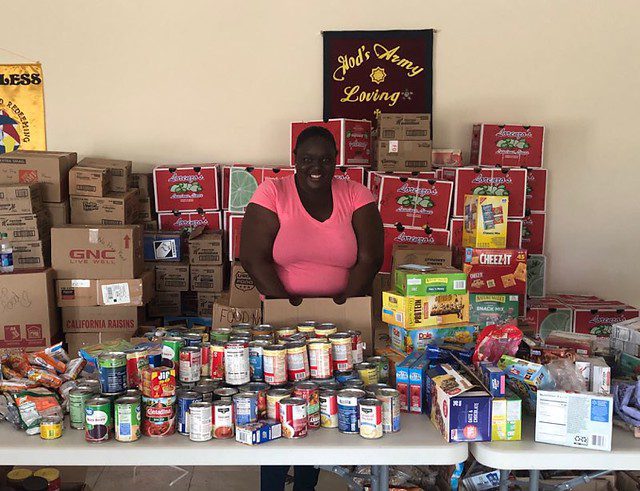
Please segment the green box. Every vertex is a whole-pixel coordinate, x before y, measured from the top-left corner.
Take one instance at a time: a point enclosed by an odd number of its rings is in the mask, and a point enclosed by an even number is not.
[[[480,330],[489,325],[495,324],[516,323],[519,312],[519,300],[518,295],[506,294],[470,294],[470,311],[469,315],[471,323],[478,324]]]
[[[430,266],[411,264],[405,264],[397,267],[394,272],[395,276],[395,283],[396,291],[405,296],[425,296],[451,294],[465,294],[467,291],[467,275],[459,270],[450,266]]]

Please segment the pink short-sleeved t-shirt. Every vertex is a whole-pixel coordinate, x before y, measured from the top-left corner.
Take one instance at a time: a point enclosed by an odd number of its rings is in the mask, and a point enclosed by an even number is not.
[[[305,297],[332,297],[343,293],[347,285],[350,268],[355,264],[357,257],[357,243],[352,224],[352,215],[358,209],[374,201],[371,192],[361,184],[348,180],[334,179],[332,184],[333,212],[326,221],[321,222],[313,218],[302,205],[295,183],[295,175],[281,179],[264,181],[258,188],[250,201],[277,214],[280,225],[273,247],[273,257],[278,275],[288,293],[294,295]]]

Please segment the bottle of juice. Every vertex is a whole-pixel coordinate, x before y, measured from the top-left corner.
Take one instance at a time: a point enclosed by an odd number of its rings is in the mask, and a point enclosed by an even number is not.
[[[8,233],[0,233],[0,273],[9,273],[13,272],[14,268],[13,261],[13,249],[11,244],[8,239]]]

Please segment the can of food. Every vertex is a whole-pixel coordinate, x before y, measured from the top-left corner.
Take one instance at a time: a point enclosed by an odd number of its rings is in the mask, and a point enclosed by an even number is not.
[[[359,380],[357,372],[353,371],[354,370],[350,370],[348,371],[337,371],[334,373],[335,379],[338,383],[343,384],[347,382],[348,380],[357,379]]]
[[[81,388],[93,391],[95,394],[99,394],[101,389],[101,384],[99,380],[95,379],[82,379],[78,384],[77,388]]]
[[[136,389],[129,389],[125,392],[124,396],[133,397],[138,398],[136,399],[141,399],[142,394],[140,390]]]
[[[304,334],[308,338],[315,337],[315,330],[318,325],[318,323],[314,321],[304,321],[304,322],[297,324],[297,332]]]
[[[309,370],[309,364],[306,343],[300,341],[288,343],[286,346],[286,351],[287,377],[289,381],[294,382],[300,381],[308,379],[310,375]]]
[[[382,416],[383,432],[388,433],[396,432],[400,431],[400,393],[395,389],[386,387],[378,389],[376,396],[376,398],[382,402]]]
[[[121,394],[125,392],[127,388],[127,360],[125,352],[104,352],[98,355],[98,368],[101,387],[102,394]]]
[[[115,440],[122,442],[132,442],[140,439],[141,429],[141,400],[137,398],[124,396],[115,400],[114,410],[115,430]]]
[[[389,361],[387,357],[380,355],[375,356],[367,357],[367,362],[375,364],[378,368],[379,382],[384,383],[388,383],[389,379]]]
[[[185,341],[181,337],[173,336],[165,336],[162,340],[162,357],[167,360],[171,361],[176,369],[179,370],[179,355],[180,351],[185,345]]]
[[[237,341],[250,342],[252,338],[250,334],[232,334],[229,338],[229,342]]]
[[[364,355],[362,335],[361,331],[357,330],[348,330],[347,332],[351,337],[352,360],[354,364],[362,363],[364,359]]]
[[[355,434],[359,433],[359,423],[358,425],[359,415],[358,402],[365,397],[365,393],[363,390],[355,389],[344,389],[337,392],[338,416],[338,428],[341,433]]]
[[[342,384],[344,388],[355,388],[359,389],[364,390],[365,386],[365,385],[364,381],[358,378],[354,378],[356,379],[351,379],[347,380]]]
[[[365,386],[364,389],[366,393],[366,397],[369,398],[376,398],[379,389],[388,388],[390,387],[386,384],[380,383],[376,383],[378,384],[370,384]]]
[[[135,389],[140,388],[141,380],[141,373],[144,367],[149,366],[148,349],[143,347],[137,347],[125,351],[126,357],[127,387]]]
[[[258,334],[253,336],[253,340],[258,341],[266,341],[268,344],[272,344],[274,339],[272,334]]]
[[[364,398],[359,400],[359,432],[362,437],[368,439],[377,439],[383,437],[382,410],[382,402],[374,398]]]
[[[63,426],[63,420],[61,416],[55,415],[48,416],[43,416],[41,419],[39,428],[40,430],[40,438],[47,440],[51,440],[59,438],[62,436]]]
[[[193,332],[189,332],[187,333],[186,333],[181,336],[184,340],[185,342],[185,346],[192,346],[199,347],[202,342],[202,334]]]
[[[319,391],[318,385],[309,381],[303,381],[295,384],[293,391],[293,397],[305,399],[307,402],[308,429],[315,429],[320,427],[320,414]]]
[[[269,324],[259,324],[251,328],[251,334],[255,340],[258,336],[270,336],[270,341],[273,341],[273,333],[275,329],[273,325]]]
[[[241,323],[235,323],[230,326],[231,331],[234,332],[245,332],[250,333],[254,325],[250,323],[239,322]]]
[[[45,479],[48,485],[47,490],[50,491],[60,491],[61,487],[60,471],[55,468],[41,468],[34,472],[33,476]]]
[[[342,332],[331,334],[329,337],[332,347],[333,361],[333,369],[336,371],[349,371],[353,369],[351,335],[347,333]]]
[[[204,342],[200,345],[201,353],[201,378],[210,376],[210,369],[211,347],[211,342]]]
[[[280,420],[282,427],[282,436],[286,438],[301,438],[307,436],[308,426],[306,400],[295,397],[290,397],[279,400],[280,410]]]
[[[318,384],[320,389],[326,389],[339,390],[343,388],[343,385],[335,380],[336,379],[328,379],[324,380],[311,380]]]
[[[85,402],[96,395],[91,390],[87,389],[81,389],[77,388],[70,391],[68,396],[69,406],[69,413],[70,427],[74,429],[85,429]]]
[[[235,420],[234,422],[236,426],[252,423],[258,421],[258,399],[256,394],[247,392],[241,392],[234,395],[233,398]]]
[[[248,342],[242,341],[230,341],[224,345],[225,380],[227,384],[239,386],[248,383],[250,379],[249,349]]]
[[[218,387],[213,383],[199,383],[193,390],[198,393],[202,398],[202,402],[213,402],[213,396],[214,390]]]
[[[209,375],[213,380],[219,381],[223,381],[225,376],[225,366],[224,343],[218,341],[214,341],[211,346],[210,362]]]
[[[212,402],[193,402],[189,409],[190,417],[189,440],[198,442],[212,440],[213,424]]]
[[[337,326],[333,323],[322,323],[317,325],[315,329],[315,333],[316,337],[328,337],[333,334],[337,333]]]
[[[171,435],[175,433],[175,416],[176,396],[157,398],[152,398],[143,395],[142,399],[143,415],[142,426],[141,430],[143,435],[151,437],[162,437]]]
[[[227,328],[218,328],[214,329],[211,329],[210,334],[210,339],[212,343],[218,342],[222,343],[226,343],[229,339],[231,333],[231,329]]]
[[[325,338],[313,338],[308,341],[308,350],[310,377],[314,379],[327,379],[332,377],[333,372],[332,349],[331,343]]]
[[[214,390],[213,396],[214,402],[220,400],[225,400],[231,402],[234,395],[239,392],[237,388],[229,387],[221,387]]]
[[[287,381],[287,369],[286,348],[283,346],[274,344],[263,348],[263,369],[265,382],[273,386],[279,386],[285,384]]]
[[[286,388],[271,388],[267,393],[267,418],[275,420],[280,421],[279,405],[279,401],[283,399],[291,396],[293,392],[292,389]]]
[[[294,327],[280,327],[275,329],[275,339],[277,340],[281,338],[290,336],[296,333],[297,333],[297,329]]]
[[[254,393],[257,398],[257,403],[258,419],[264,419],[267,414],[267,392],[269,389],[269,385],[264,382],[251,382],[244,385],[239,388],[241,392],[245,392]]]
[[[264,380],[263,351],[264,347],[269,346],[269,341],[259,341],[255,340],[250,342],[249,343],[249,351],[250,373],[250,377],[252,381],[260,381]]]
[[[338,416],[337,395],[337,391],[333,389],[324,388],[319,391],[320,417],[322,428],[338,428]]]
[[[234,427],[233,402],[226,400],[218,400],[213,403],[213,436],[218,439],[226,439],[234,437]]]
[[[180,350],[179,373],[179,380],[183,383],[194,383],[200,380],[201,372],[201,351],[199,347],[195,346],[186,346]]]
[[[359,378],[363,381],[365,385],[377,384],[379,382],[378,373],[378,369],[377,365],[371,363],[365,362],[355,364],[354,368],[358,373]]]
[[[85,401],[85,439],[89,442],[101,442],[109,440],[113,426],[113,407],[110,399],[103,397],[94,397]]]
[[[198,393],[194,391],[185,391],[181,390],[176,393],[177,404],[176,408],[177,432],[184,435],[189,435],[190,430],[189,409],[194,402],[202,401],[202,396]]]
[[[175,369],[173,368],[163,366],[155,367],[150,366],[144,368],[142,372],[142,382],[141,391],[144,396],[154,398],[170,397],[175,395],[176,387]]]

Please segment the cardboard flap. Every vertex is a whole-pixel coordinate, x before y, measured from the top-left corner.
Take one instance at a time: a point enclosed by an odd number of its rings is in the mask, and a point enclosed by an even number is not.
[[[438,375],[432,378],[433,383],[446,394],[449,396],[458,396],[474,388],[474,384],[461,374],[455,370],[448,364],[442,364],[441,367],[445,373],[441,375]]]

